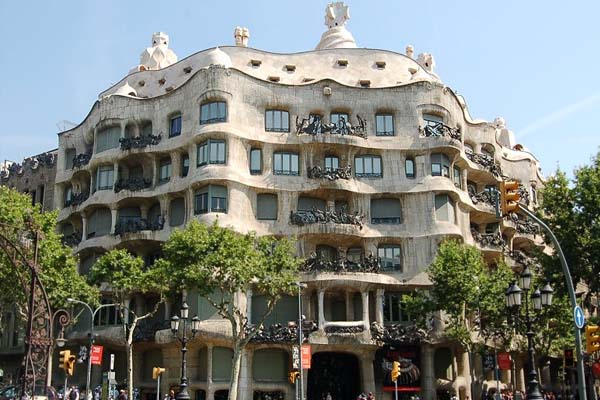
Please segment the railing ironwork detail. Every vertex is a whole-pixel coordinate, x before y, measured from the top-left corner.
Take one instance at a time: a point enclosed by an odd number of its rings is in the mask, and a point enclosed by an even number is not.
[[[162,136],[160,135],[151,135],[145,135],[134,137],[125,137],[119,139],[121,150],[141,149],[149,146],[156,145],[161,142]]]
[[[428,337],[427,332],[413,323],[405,325],[401,324],[396,324],[388,326],[384,326],[377,322],[373,322],[371,325],[371,331],[372,339],[381,344],[399,344],[403,343],[405,344],[409,343],[416,344],[426,341]]]
[[[114,187],[115,194],[121,191],[121,190],[138,191],[145,189],[150,188],[152,184],[152,180],[148,178],[140,177],[132,177],[125,179],[119,179],[116,183]]]
[[[471,233],[475,241],[484,247],[499,247],[503,249],[506,247],[506,244],[502,237],[499,233],[481,233],[474,229],[471,229]]]
[[[23,174],[27,168],[33,171],[37,170],[41,166],[51,168],[55,165],[56,159],[56,154],[50,152],[46,152],[41,154],[34,156],[26,158],[20,163],[12,163],[5,168],[0,171],[0,178],[5,180],[9,178],[11,174],[19,176]]]
[[[314,207],[310,210],[290,211],[290,223],[301,226],[318,223],[327,224],[325,223],[344,224],[354,225],[362,229],[365,216],[356,212],[353,214],[347,213],[345,207],[343,207],[339,210],[321,210]]]
[[[162,230],[164,226],[165,220],[164,216],[160,215],[152,221],[147,221],[149,220],[144,218],[138,217],[121,217],[116,224],[115,229],[115,235],[121,235],[127,233],[134,233],[139,232],[145,230],[152,230],[150,231]]]
[[[80,168],[88,164],[91,159],[92,155],[91,151],[86,153],[77,154],[77,155],[73,157],[73,168]]]
[[[434,124],[429,124],[422,128],[423,135],[426,137],[448,137],[455,140],[460,141],[462,137],[460,132],[458,129],[449,127],[449,126],[441,122]]]
[[[64,235],[61,240],[64,245],[67,246],[71,247],[75,247],[81,242],[81,238],[82,236],[80,232],[74,232],[68,235]]]
[[[133,335],[133,342],[151,342],[155,340],[155,336],[156,332],[161,330],[170,329],[170,320],[162,320],[144,319],[139,321],[136,327],[136,329]]]
[[[334,134],[355,136],[367,139],[366,122],[358,114],[357,117],[358,123],[353,125],[343,117],[340,117],[339,123],[323,123],[320,116],[312,115],[307,118],[300,119],[296,117],[296,134],[308,134],[312,135],[329,134]]]
[[[536,236],[540,233],[540,229],[538,225],[528,219],[523,219],[519,218],[517,214],[511,213],[508,217],[515,226],[516,232],[523,234],[527,234]]]
[[[86,201],[89,197],[89,193],[87,192],[83,192],[81,193],[76,193],[72,194],[70,198],[68,198],[65,202],[65,207],[76,206],[81,204]]]
[[[325,327],[324,331],[328,334],[354,334],[364,332],[364,329],[365,330],[363,325],[353,326],[340,326],[332,325]]]
[[[491,190],[487,189],[477,193],[469,186],[469,195],[473,203],[476,204],[482,203],[495,208],[495,192]]]
[[[468,159],[477,164],[489,172],[493,175],[497,177],[501,177],[502,175],[501,169],[492,156],[486,154],[480,153],[475,153],[470,151],[466,151],[466,155]]]
[[[330,260],[318,257],[316,253],[312,253],[299,268],[301,272],[325,272],[348,273],[356,272],[379,273],[381,269],[379,258],[371,254],[367,255],[360,262],[351,261],[346,258],[338,257],[334,260]]]
[[[332,181],[340,179],[348,180],[352,178],[352,168],[349,164],[348,166],[339,168],[323,168],[319,166],[308,167],[308,178],[317,179],[326,179]]]

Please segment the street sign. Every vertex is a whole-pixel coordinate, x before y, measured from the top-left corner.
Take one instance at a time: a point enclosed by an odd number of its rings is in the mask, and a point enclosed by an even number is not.
[[[510,370],[511,368],[511,360],[510,353],[503,352],[499,352],[501,353],[498,353],[498,363],[499,369],[504,370]]]
[[[302,369],[310,369],[311,367],[311,346],[309,345],[302,345],[301,349],[302,365]]]
[[[574,319],[575,324],[578,329],[582,329],[584,327],[585,323],[585,317],[583,311],[579,305],[575,306],[573,311]]]
[[[103,346],[96,345],[92,345],[91,350],[91,364],[94,365],[100,365],[102,364]]]

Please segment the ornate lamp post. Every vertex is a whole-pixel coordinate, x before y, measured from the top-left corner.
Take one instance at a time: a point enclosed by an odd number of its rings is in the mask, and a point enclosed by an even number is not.
[[[182,346],[181,349],[182,356],[181,369],[181,377],[180,390],[176,396],[176,400],[190,400],[190,396],[188,392],[186,356],[188,338],[186,334],[186,326],[188,322],[188,318],[189,308],[186,302],[184,300],[180,312],[180,317],[174,315],[171,319],[171,330],[173,334],[180,342]],[[191,325],[192,339],[195,335],[199,330],[200,326],[200,319],[195,315],[191,320]],[[182,330],[181,337],[178,336],[180,325],[182,325]]]
[[[531,282],[532,274],[527,266],[519,276],[519,282],[521,289],[514,281],[509,287],[506,292],[506,306],[511,311],[511,315],[515,318],[515,322],[523,322],[525,323],[528,346],[528,353],[530,368],[528,375],[529,379],[527,387],[527,400],[542,400],[543,397],[540,391],[535,364],[535,353],[533,343],[534,331],[533,333],[532,325],[538,317],[531,315],[529,307],[529,298],[528,294],[531,287]],[[553,288],[547,283],[541,290],[537,289],[532,293],[531,297],[532,307],[535,312],[540,312],[543,308],[552,305]],[[521,320],[520,311],[520,307],[522,303],[522,297],[524,297],[525,308],[524,321]]]

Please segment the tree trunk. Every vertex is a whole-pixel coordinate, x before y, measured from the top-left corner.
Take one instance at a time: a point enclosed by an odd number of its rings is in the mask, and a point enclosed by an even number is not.
[[[241,368],[242,355],[245,347],[239,343],[234,343],[234,353],[232,363],[232,370],[230,386],[229,391],[229,395],[228,400],[237,400],[238,396],[239,381],[239,377]]]
[[[128,400],[134,400],[133,395],[134,394],[133,389],[133,333],[136,327],[138,321],[138,317],[134,317],[133,321],[127,334],[126,341],[127,365],[127,382]]]
[[[470,383],[470,398],[473,399],[478,398],[481,396],[476,397],[475,382],[476,384],[476,377],[474,361],[474,353],[472,348],[471,347],[468,351],[469,364],[470,378],[471,382]]]

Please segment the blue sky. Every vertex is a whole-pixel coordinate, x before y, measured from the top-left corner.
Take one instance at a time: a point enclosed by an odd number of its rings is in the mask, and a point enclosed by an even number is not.
[[[415,53],[431,52],[436,60],[438,73],[445,84],[464,96],[473,117],[492,120],[497,116],[503,116],[519,142],[531,149],[540,159],[544,174],[551,174],[558,166],[570,173],[574,167],[588,163],[600,146],[600,125],[597,121],[600,110],[600,22],[600,1],[532,1],[409,1],[349,0],[351,20],[347,24],[359,47],[380,48],[403,53],[407,44],[414,45]],[[57,121],[66,120],[78,123],[86,116],[100,92],[121,79],[139,60],[139,54],[149,44],[153,31],[164,31],[170,35],[170,46],[181,59],[204,48],[233,44],[233,28],[238,25],[250,28],[250,46],[274,52],[296,52],[313,49],[324,30],[323,15],[327,1],[308,0],[300,1],[255,0],[251,1],[125,1],[119,0],[85,1],[18,1],[1,0],[0,5],[0,35],[3,39],[0,61],[1,82],[0,89],[0,159],[18,160],[57,146]]]

